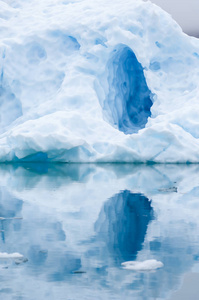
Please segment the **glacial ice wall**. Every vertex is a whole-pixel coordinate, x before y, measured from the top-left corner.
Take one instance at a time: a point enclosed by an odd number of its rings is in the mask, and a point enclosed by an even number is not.
[[[1,24],[0,51],[0,161],[39,161],[85,162],[199,162],[199,86],[198,82],[199,72],[199,41],[184,34],[181,29],[168,14],[152,3],[139,0],[109,1],[102,0],[46,1],[0,0],[0,20]]]

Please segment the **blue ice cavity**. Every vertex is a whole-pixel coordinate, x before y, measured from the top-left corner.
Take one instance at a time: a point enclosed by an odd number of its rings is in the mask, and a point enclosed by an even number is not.
[[[126,134],[136,133],[146,125],[148,119],[151,115],[150,109],[152,105],[152,95],[147,85],[142,66],[138,61],[133,51],[128,47],[124,45],[119,45],[113,52],[107,66],[108,70],[108,76],[109,92],[105,100],[103,109],[107,117],[108,114],[108,121],[115,127]]]
[[[32,162],[32,161],[36,162],[40,162],[47,163],[48,161],[48,157],[46,153],[40,152],[36,152],[36,153],[29,155],[28,155],[21,159],[18,159],[16,156],[14,159],[15,162]]]

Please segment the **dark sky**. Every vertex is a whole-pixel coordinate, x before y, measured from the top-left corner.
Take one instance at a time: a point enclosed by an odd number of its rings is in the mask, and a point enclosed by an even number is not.
[[[182,28],[184,32],[191,35],[199,37],[199,0],[152,0],[150,1],[154,3],[161,7],[172,15],[172,16],[178,23]]]

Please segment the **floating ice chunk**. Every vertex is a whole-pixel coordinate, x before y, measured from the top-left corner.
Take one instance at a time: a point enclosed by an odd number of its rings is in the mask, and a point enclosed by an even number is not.
[[[122,263],[123,268],[128,270],[141,271],[150,271],[158,269],[163,267],[164,266],[163,263],[154,259],[150,259],[152,260],[138,261],[129,261]]]
[[[23,258],[23,255],[18,253],[13,253],[9,254],[5,252],[1,253],[0,251],[0,259],[16,259]]]

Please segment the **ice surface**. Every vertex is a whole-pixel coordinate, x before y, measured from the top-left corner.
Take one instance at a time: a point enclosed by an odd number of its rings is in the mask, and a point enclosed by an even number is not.
[[[181,29],[168,14],[149,1],[145,2],[138,0],[133,1],[77,0],[73,1],[53,0],[34,1],[12,0],[0,1],[0,19],[1,23],[0,56],[0,161],[16,161],[20,160],[33,161],[96,162],[199,162],[199,87],[198,83],[199,71],[199,41],[184,34]]]
[[[164,266],[163,263],[154,259],[150,259],[152,260],[138,261],[129,261],[122,263],[123,268],[128,270],[141,271],[150,271],[155,270]]]

